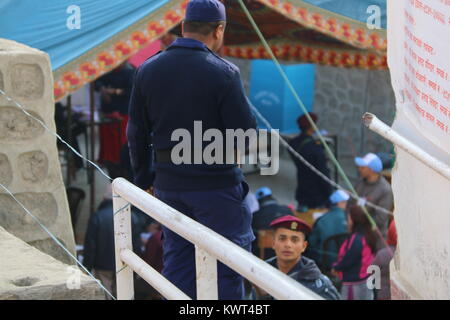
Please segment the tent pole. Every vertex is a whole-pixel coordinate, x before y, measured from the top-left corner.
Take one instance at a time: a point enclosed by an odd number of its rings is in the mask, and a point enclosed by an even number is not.
[[[94,114],[95,110],[94,93],[94,85],[91,81],[90,86],[90,126],[91,130],[90,145],[90,149],[91,157],[92,161],[95,161],[95,121]],[[89,166],[91,180],[90,183],[90,217],[93,213],[95,208],[95,171],[92,165]]]
[[[66,110],[67,110],[66,128],[67,132],[67,140],[69,145],[72,145],[72,133],[71,129],[72,125],[72,106],[71,95],[68,95],[67,100]],[[73,163],[72,158],[72,153],[67,149],[68,150],[64,153],[66,154],[67,168],[66,174],[67,174],[66,181],[68,188],[71,184],[72,172],[72,167]]]

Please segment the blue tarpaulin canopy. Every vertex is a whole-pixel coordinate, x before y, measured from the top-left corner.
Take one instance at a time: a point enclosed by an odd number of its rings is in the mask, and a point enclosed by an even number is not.
[[[2,0],[0,4],[0,38],[10,39],[44,51],[50,56],[55,82],[54,87],[57,100],[112,69],[150,43],[165,34],[182,20],[187,0],[39,0]]]
[[[369,10],[368,12],[369,7],[374,5],[378,7],[380,11],[381,27],[386,29],[387,20],[386,5],[386,0],[302,0],[316,6],[352,19],[365,23],[367,22],[367,18],[371,15],[373,11]]]
[[[188,0],[1,0],[0,5],[0,38],[10,39],[47,52],[51,60],[55,82],[54,87],[57,100],[109,71],[150,43],[176,29],[183,18]],[[367,10],[370,5],[378,5],[381,10],[382,28],[386,24],[386,0],[244,0],[259,26],[279,58],[327,65],[364,68],[385,68],[386,30],[370,30],[365,23],[370,15]],[[236,0],[225,0],[228,18],[224,55],[250,59],[266,59],[268,56]]]
[[[156,10],[169,2],[169,0],[94,0],[46,0],[42,1],[30,0],[2,0],[0,4],[0,37],[14,40],[48,53],[51,59],[53,71],[57,69],[92,49],[149,15]],[[74,5],[78,6],[80,15],[80,29],[69,29],[67,23],[76,11],[68,10]]]

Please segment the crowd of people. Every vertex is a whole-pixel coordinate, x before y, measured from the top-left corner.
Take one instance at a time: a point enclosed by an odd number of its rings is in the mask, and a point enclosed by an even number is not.
[[[122,66],[118,71],[99,79],[97,89],[102,93],[102,106],[109,115],[118,117],[127,124],[127,142],[109,146],[106,160],[121,164],[120,174],[175,209],[210,228],[254,255],[266,259],[267,263],[325,299],[389,299],[389,264],[396,246],[396,232],[392,217],[383,210],[368,207],[366,213],[364,203],[369,202],[389,211],[393,210],[393,197],[390,185],[381,173],[384,164],[374,152],[354,159],[361,178],[356,190],[360,198],[356,201],[344,190],[333,190],[330,184],[291,153],[297,172],[296,207],[280,204],[269,187],[263,186],[251,192],[237,164],[197,165],[171,163],[170,156],[174,143],[170,138],[174,129],[182,127],[192,133],[194,120],[202,119],[204,127],[243,129],[256,128],[256,121],[244,93],[238,68],[215,54],[223,44],[226,16],[224,5],[216,0],[190,0],[182,27],[183,37],[176,40],[164,51],[148,59],[136,72],[133,81],[130,71]],[[144,260],[192,298],[196,298],[195,246],[137,210],[133,214],[133,248]],[[85,265],[95,273],[107,288],[114,292],[114,246],[112,201],[108,195],[90,219],[84,246]],[[314,127],[304,114],[297,121],[301,133],[288,142],[292,148],[324,175],[329,176],[326,154]],[[219,299],[271,299],[270,294],[255,286],[245,286],[242,276],[218,262],[218,277]],[[161,299],[157,292],[136,276],[136,298]],[[369,266],[377,265],[381,271],[381,287],[368,285],[371,275]],[[306,212],[318,209],[311,222],[304,219]],[[262,245],[263,235],[271,235],[271,245]],[[130,100],[128,113],[123,110],[123,105]],[[315,123],[319,117],[311,112],[310,117]],[[104,131],[105,143],[109,143],[108,132]]]
[[[245,201],[252,214],[251,226],[255,239],[252,243],[252,251],[255,256],[269,258],[266,262],[277,268],[326,299],[390,299],[389,278],[389,263],[393,256],[396,244],[396,231],[392,217],[383,211],[369,208],[368,213],[375,223],[375,230],[364,210],[350,197],[348,192],[341,190],[323,192],[326,199],[315,203],[323,212],[315,216],[313,223],[307,223],[299,218],[305,213],[297,209],[307,202],[310,208],[314,208],[306,197],[302,196],[297,207],[280,204],[269,187],[265,186],[253,192],[248,192]],[[110,186],[97,212],[92,215],[89,222],[84,245],[84,264],[114,293],[115,264],[114,255],[113,214]],[[360,197],[388,210],[393,210],[392,191],[389,184],[381,174],[382,166],[381,158],[371,152],[367,156],[354,158],[361,179],[356,188]],[[133,249],[154,269],[161,272],[163,268],[163,254],[162,225],[137,210],[133,210]],[[136,282],[137,298],[161,299],[160,295],[144,281],[137,276]],[[373,265],[379,266],[381,273],[381,287],[372,289],[368,283],[369,273],[368,268]],[[132,181],[130,163],[126,145],[119,165],[126,169],[121,171],[123,176]],[[255,287],[246,298],[263,299],[272,298],[260,289]],[[261,232],[268,232],[272,235],[271,246],[259,247]],[[323,178],[311,174],[307,181],[297,180],[301,189]],[[312,148],[303,149],[303,144],[294,144],[296,152],[304,155],[305,151],[309,153]],[[325,152],[319,143],[315,153]],[[298,171],[311,169],[304,167],[297,167]],[[326,167],[326,155],[322,156]],[[300,171],[299,176],[308,175]],[[321,155],[315,159],[322,159]]]

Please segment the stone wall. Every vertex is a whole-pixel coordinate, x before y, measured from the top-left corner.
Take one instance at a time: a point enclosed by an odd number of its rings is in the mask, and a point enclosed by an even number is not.
[[[331,67],[316,65],[315,92],[313,110],[319,117],[318,125],[320,129],[326,130],[331,134],[338,136],[338,159],[351,180],[356,181],[357,173],[353,160],[356,155],[360,155],[370,152],[390,152],[393,146],[386,140],[364,127],[361,120],[363,113],[368,112],[376,114],[378,118],[390,125],[393,121],[395,114],[395,100],[388,71],[374,71]],[[251,69],[251,64],[250,60],[227,58],[240,68],[244,87],[248,94],[250,89]],[[286,64],[293,64],[291,61]]]
[[[65,189],[62,178],[56,145],[56,138],[47,132],[38,122],[27,115],[0,94],[0,182],[13,192],[16,198],[47,227],[51,230],[64,245],[74,254],[75,250],[74,239]],[[39,51],[9,40],[0,39],[0,88],[9,96],[23,105],[28,112],[46,124],[51,130],[55,131],[54,116],[53,80],[48,54]],[[67,255],[16,202],[0,187],[0,223],[7,231],[61,261],[74,263]]]
[[[0,261],[0,300],[103,300],[105,296],[98,283],[89,277],[83,274],[73,267],[62,263],[27,244],[7,232],[4,228],[0,227],[0,251],[2,254]]]
[[[363,126],[361,119],[365,112],[372,112],[381,120],[391,126],[395,115],[395,99],[388,71],[380,71],[339,68],[324,66],[317,66],[316,72],[314,105],[313,110],[319,117],[319,127],[326,130],[331,134],[338,136],[338,159],[348,176],[354,181],[357,177],[357,172],[353,160],[356,155],[363,155],[369,152],[391,152],[392,144]]]

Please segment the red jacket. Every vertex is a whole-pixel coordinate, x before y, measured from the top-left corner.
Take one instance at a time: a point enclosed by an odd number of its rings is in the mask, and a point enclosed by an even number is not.
[[[145,261],[152,267],[159,272],[161,272],[163,267],[163,248],[162,243],[163,243],[161,238],[162,232],[158,231],[151,236],[147,242],[143,256],[143,260]]]

